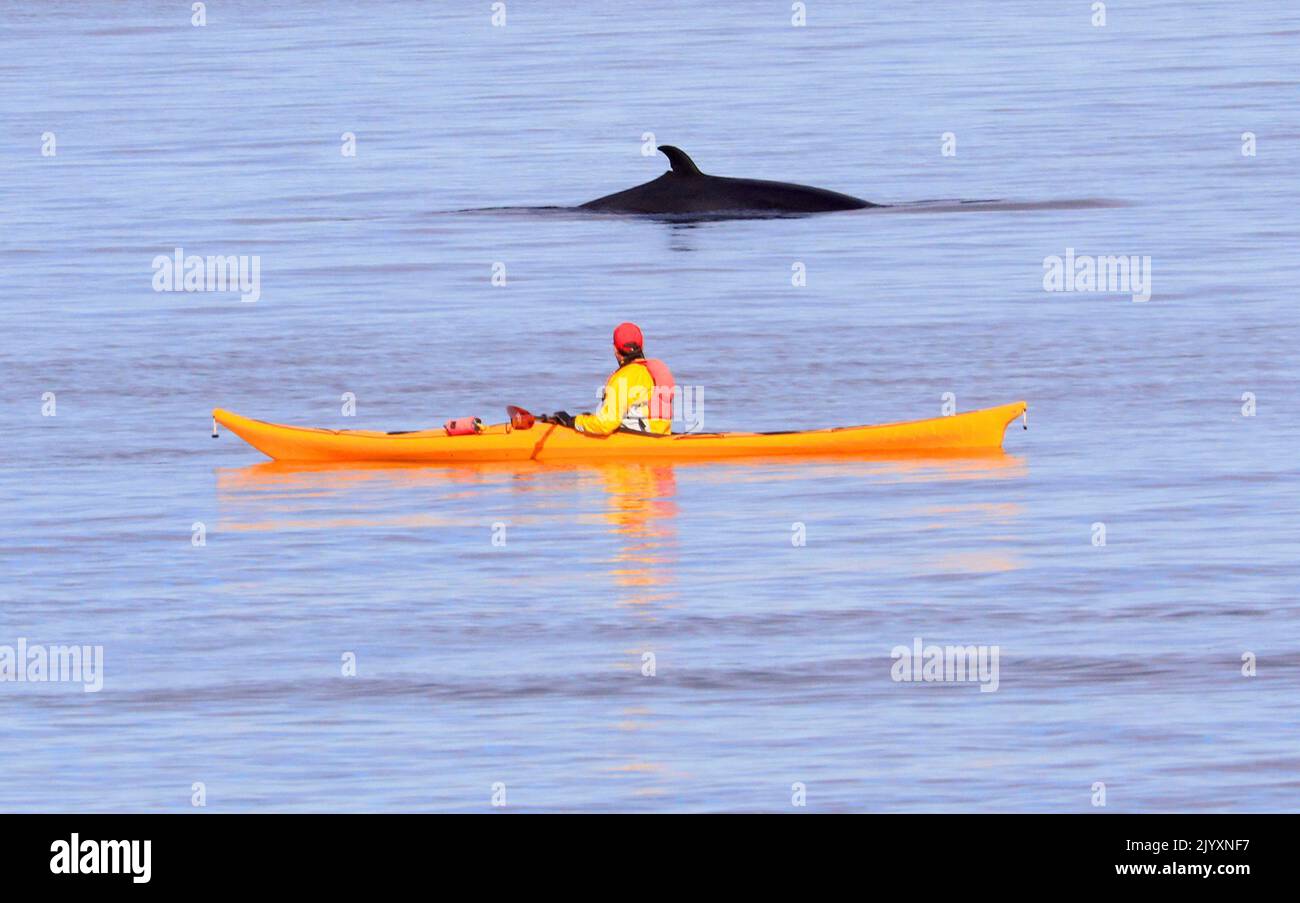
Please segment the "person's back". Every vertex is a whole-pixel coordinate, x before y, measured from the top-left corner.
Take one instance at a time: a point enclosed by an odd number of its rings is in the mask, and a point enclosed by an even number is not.
[[[659,435],[670,435],[676,386],[671,371],[661,360],[645,358],[641,331],[635,324],[623,323],[614,331],[614,345],[619,367],[605,384],[600,411],[593,413],[584,413],[572,418],[572,427],[592,435],[602,436],[611,434],[621,429]],[[566,417],[552,415],[549,420],[563,424]]]
[[[670,371],[661,361],[637,358],[623,365],[610,377],[605,387],[601,408],[598,412],[578,415],[575,419],[575,428],[594,435],[607,435],[621,429],[665,435],[671,434],[672,406],[675,389]]]

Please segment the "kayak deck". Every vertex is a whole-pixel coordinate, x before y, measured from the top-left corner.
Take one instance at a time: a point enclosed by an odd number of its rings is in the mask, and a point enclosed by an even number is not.
[[[1026,402],[1019,402],[945,417],[897,423],[795,432],[747,433],[689,433],[659,436],[622,431],[601,438],[552,424],[537,423],[527,430],[514,429],[508,424],[495,424],[474,435],[449,436],[441,429],[395,433],[361,430],[335,430],[281,425],[247,418],[219,408],[212,412],[215,420],[273,460],[299,462],[465,463],[515,461],[648,460],[692,460],[782,455],[907,454],[944,454],[1001,449],[1006,426],[1026,412]]]

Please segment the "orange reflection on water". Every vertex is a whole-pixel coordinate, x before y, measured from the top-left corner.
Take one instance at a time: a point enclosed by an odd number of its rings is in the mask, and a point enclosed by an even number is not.
[[[620,548],[610,560],[610,574],[617,586],[624,589],[620,603],[628,605],[647,605],[665,602],[672,597],[676,539],[675,521],[678,511],[675,499],[677,488],[673,465],[662,464],[630,464],[602,467],[599,471],[606,497],[605,520],[620,541]]]
[[[998,454],[895,458],[849,457],[747,459],[723,462],[544,464],[538,462],[434,466],[381,464],[299,465],[274,462],[217,471],[217,499],[234,514],[222,518],[219,528],[231,532],[325,529],[395,528],[399,529],[480,528],[489,522],[487,514],[441,512],[436,503],[484,499],[484,507],[500,512],[502,492],[531,497],[534,511],[511,511],[509,524],[540,526],[564,522],[605,524],[618,546],[605,562],[610,585],[617,589],[616,603],[652,609],[673,600],[677,557],[678,476],[689,474],[693,488],[793,481],[833,477],[883,483],[1017,479],[1028,473],[1022,457]],[[917,513],[935,517],[929,528],[940,529],[968,517],[978,520],[1015,520],[1021,514],[1014,503],[990,500],[972,505],[933,507]],[[984,572],[1015,569],[1016,561],[994,554],[984,559],[949,560],[939,567]],[[365,504],[375,504],[373,489],[412,496],[419,510],[393,513],[391,503],[379,502],[377,511],[365,511]],[[582,507],[577,500],[595,485],[604,505]],[[358,501],[352,510],[338,511],[349,506],[354,491]]]
[[[532,513],[511,509],[510,524],[600,523],[616,541],[614,551],[602,562],[611,592],[605,603],[623,606],[638,618],[651,619],[677,598],[679,477],[689,478],[693,492],[715,486],[733,491],[748,484],[804,481],[830,477],[876,484],[1020,479],[1028,472],[1024,458],[998,453],[992,455],[886,459],[862,457],[647,464],[630,462],[572,465],[529,463],[479,464],[468,466],[352,465],[293,465],[271,462],[242,468],[217,470],[217,500],[245,516],[222,521],[223,530],[385,527],[483,527],[486,517],[463,513],[456,516],[425,511],[391,514],[387,489],[428,501],[424,508],[435,508],[438,501],[482,500],[485,508],[500,512],[503,492],[509,498],[523,492],[532,503]],[[620,762],[599,767],[605,778],[637,783],[632,796],[653,797],[669,794],[679,776],[660,763],[646,760],[644,751],[631,748],[615,755]],[[943,529],[965,521],[1014,523],[1022,513],[1018,504],[989,497],[986,501],[919,508],[914,515],[932,521],[921,529]],[[941,572],[984,573],[1016,569],[1021,564],[1004,551],[989,549],[978,552],[953,552],[941,557],[926,569]],[[609,712],[609,727],[616,745],[640,743],[637,734],[654,730],[659,720],[651,709],[639,706]],[[612,667],[623,672],[641,669],[643,652],[665,653],[658,643],[649,642],[621,650]],[[581,506],[581,498],[596,486],[602,504]],[[364,509],[339,516],[340,501]],[[367,513],[363,506],[378,504],[379,512]]]
[[[543,525],[560,521],[606,524],[619,546],[607,563],[610,585],[619,589],[618,604],[644,606],[670,600],[675,560],[677,493],[674,465],[663,463],[614,462],[577,466],[546,465],[534,462],[427,467],[403,465],[298,465],[270,462],[247,467],[217,470],[217,500],[241,516],[223,517],[220,528],[229,532],[317,529],[483,527],[484,517],[472,513],[455,515],[426,511],[391,513],[361,511],[338,514],[338,496],[369,489],[397,490],[418,499],[432,496],[442,502],[486,497],[494,491],[525,492],[542,502],[535,513],[510,513],[509,525]],[[577,499],[594,485],[605,502],[600,508],[579,508]],[[500,498],[493,501],[493,510],[500,510]]]

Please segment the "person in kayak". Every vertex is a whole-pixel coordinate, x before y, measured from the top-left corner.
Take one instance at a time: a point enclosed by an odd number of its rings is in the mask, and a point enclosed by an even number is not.
[[[563,411],[539,417],[541,421],[570,427],[595,436],[605,436],[621,430],[660,435],[671,434],[672,409],[676,388],[671,371],[662,361],[646,358],[643,351],[644,342],[641,330],[633,323],[622,323],[614,330],[613,341],[618,368],[610,377],[602,393],[602,404],[599,411],[572,416]]]

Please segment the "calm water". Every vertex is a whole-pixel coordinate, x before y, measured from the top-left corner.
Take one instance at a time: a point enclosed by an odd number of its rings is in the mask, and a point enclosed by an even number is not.
[[[1093,784],[1105,783],[1107,810],[1300,810],[1296,296],[1299,14],[1292,2],[1112,4],[1106,27],[1091,26],[1088,4],[810,4],[808,27],[792,28],[783,5],[607,4],[586,13],[509,2],[506,27],[492,27],[487,3],[458,11],[415,4],[211,3],[206,27],[191,26],[187,3],[15,4],[0,27],[0,373],[5,453],[0,473],[0,643],[103,645],[104,687],[0,682],[0,809],[188,811],[200,781],[210,810],[488,810],[498,781],[512,810],[791,810],[792,784],[805,784],[808,810],[1093,811]],[[1008,430],[1006,458],[942,463],[849,461],[587,468],[276,469],[232,435],[208,438],[212,406],[280,422],[385,429],[424,427],[456,416],[589,407],[610,367],[609,330],[634,318],[683,384],[702,387],[706,429],[791,429],[937,416],[947,392],[962,410],[1028,399],[1030,431]],[[1001,198],[995,209],[867,211],[795,219],[678,223],[484,208],[573,205],[659,175],[664,159],[640,153],[646,131],[715,173],[802,181],[883,202]],[[915,639],[999,647],[999,688],[893,682],[891,650]],[[1153,298],[1043,291],[1043,259],[1064,253],[1150,256]],[[261,295],[154,293],[152,259],[185,252],[260,255]]]

